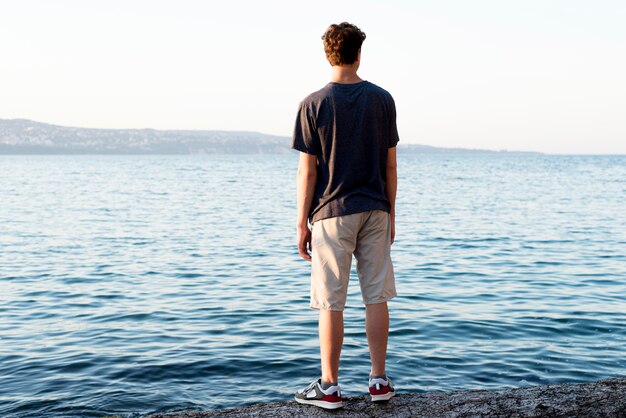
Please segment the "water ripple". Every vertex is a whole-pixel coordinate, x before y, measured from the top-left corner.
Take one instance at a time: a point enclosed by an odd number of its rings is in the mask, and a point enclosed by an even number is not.
[[[219,408],[290,398],[294,390],[319,374],[316,312],[308,309],[309,265],[299,260],[294,243],[295,170],[298,158],[263,156],[0,156],[0,255],[0,416],[43,416],[94,417]],[[388,370],[402,390],[431,391],[509,387],[556,382],[579,382],[626,374],[623,352],[626,334],[626,157],[476,156],[401,156],[397,216],[397,235],[393,255],[399,296],[390,305],[392,318]],[[369,360],[358,284],[353,280],[349,290],[341,380],[347,395],[360,394],[366,389]],[[269,377],[278,385],[259,390],[258,383]]]

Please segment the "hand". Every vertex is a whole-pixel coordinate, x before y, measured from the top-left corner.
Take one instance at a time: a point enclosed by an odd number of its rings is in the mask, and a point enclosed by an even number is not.
[[[391,244],[393,244],[395,239],[395,215],[391,215],[390,218],[391,239]]]
[[[311,249],[311,232],[307,225],[303,226],[299,226],[297,230],[297,234],[298,250],[301,257],[307,261],[311,262],[311,256],[309,252]]]

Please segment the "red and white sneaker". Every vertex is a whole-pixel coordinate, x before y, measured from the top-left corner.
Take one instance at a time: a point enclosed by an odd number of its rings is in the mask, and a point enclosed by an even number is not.
[[[305,388],[298,391],[295,395],[295,400],[302,404],[307,404],[317,406],[326,409],[334,409],[341,408],[343,405],[341,395],[341,390],[339,385],[329,387],[328,389],[324,390],[321,385],[321,379],[318,379]]]
[[[385,379],[381,378],[370,378],[369,383],[369,391],[371,396],[371,400],[375,402],[380,401],[386,401],[393,397],[395,394],[393,383],[390,378]]]

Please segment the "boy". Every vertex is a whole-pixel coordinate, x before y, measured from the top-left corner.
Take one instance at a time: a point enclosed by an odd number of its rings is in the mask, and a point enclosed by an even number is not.
[[[363,301],[366,306],[366,329],[372,366],[369,381],[369,391],[373,401],[386,401],[395,394],[392,382],[386,377],[385,365],[389,323],[387,301],[396,296],[395,282],[390,252],[395,233],[395,202],[397,183],[396,158],[397,133],[395,104],[390,94],[381,88],[360,78],[357,73],[360,64],[361,47],[366,35],[357,27],[346,22],[331,25],[322,36],[326,57],[331,65],[331,81],[322,89],[310,95],[301,102],[295,126],[292,147],[300,152],[297,180],[297,235],[299,254],[306,260],[312,262],[311,287],[311,307],[319,310],[319,331],[322,377],[296,393],[296,401],[333,410],[342,406],[341,391],[338,381],[339,358],[343,341],[343,310],[345,306],[352,255],[357,259],[357,268]]]

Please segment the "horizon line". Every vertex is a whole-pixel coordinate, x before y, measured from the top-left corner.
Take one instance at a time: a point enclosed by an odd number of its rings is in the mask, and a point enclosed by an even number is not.
[[[92,127],[65,125],[54,123],[46,122],[25,118],[0,118],[0,121],[23,121],[63,128],[70,128],[90,130],[114,130],[159,131],[163,132],[172,131],[203,132],[201,131],[214,132],[247,133],[252,133],[289,139],[289,136],[252,130],[236,130],[214,129],[196,129],[166,128],[168,129],[146,127],[142,128],[112,128]],[[550,152],[530,150],[514,150],[503,148],[496,149],[494,148],[480,148],[456,146],[445,146],[414,142],[405,139],[401,139],[397,146],[403,147],[410,145],[415,145],[442,149],[457,150],[464,150],[478,152],[483,151],[497,153],[528,153],[545,155],[564,156],[626,156],[626,153],[578,153],[556,152]]]

